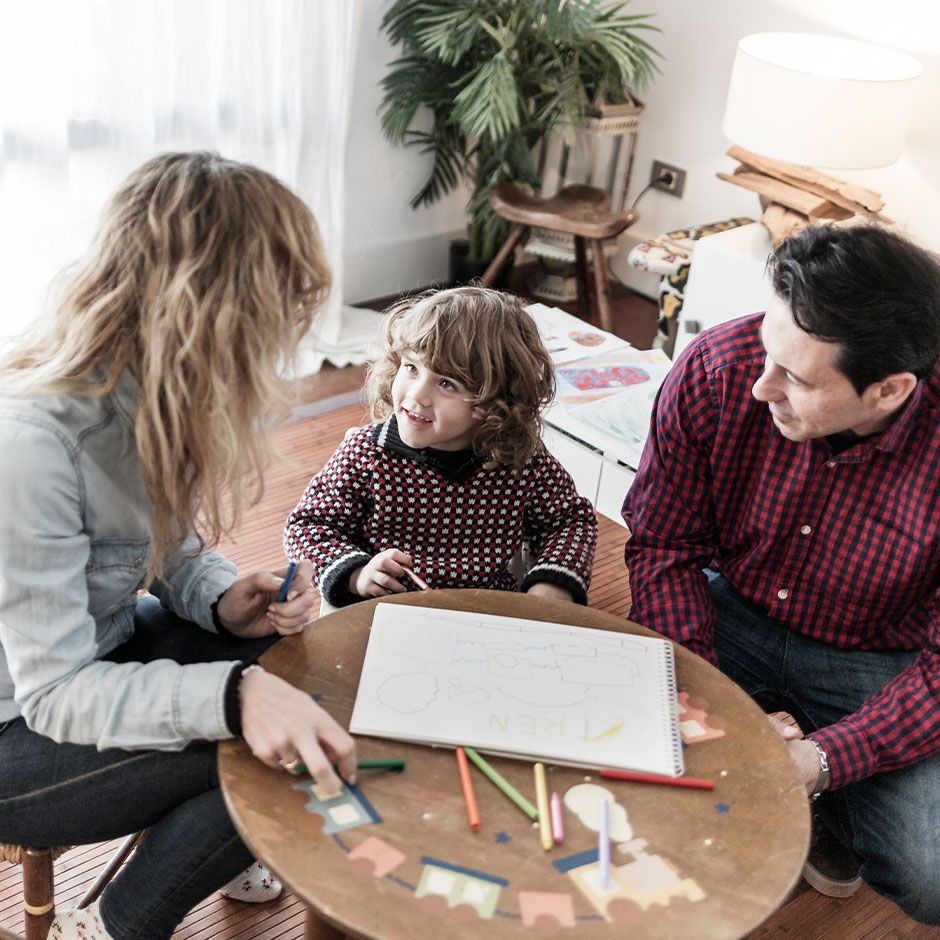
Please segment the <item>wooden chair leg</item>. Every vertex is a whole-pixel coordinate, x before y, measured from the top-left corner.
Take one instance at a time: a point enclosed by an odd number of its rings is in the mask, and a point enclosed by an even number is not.
[[[574,236],[577,293],[578,309],[578,315],[585,320],[589,318],[590,312],[586,249],[584,237]]]
[[[602,239],[592,239],[593,264],[595,287],[595,300],[597,307],[601,329],[613,333],[613,327],[611,311],[611,294],[607,274],[607,270]]]
[[[27,848],[22,862],[25,936],[27,940],[45,940],[54,917],[54,884],[53,853],[51,849]]]
[[[146,829],[144,831],[130,835],[120,845],[106,865],[98,875],[94,883],[83,896],[77,905],[78,909],[83,909],[97,900],[104,889],[130,854],[143,839],[146,834]]]
[[[491,287],[528,227],[522,224],[514,226],[506,240],[480,279],[482,286]]]
[[[322,919],[312,910],[308,909],[306,914],[304,940],[346,940],[347,935],[326,921]]]

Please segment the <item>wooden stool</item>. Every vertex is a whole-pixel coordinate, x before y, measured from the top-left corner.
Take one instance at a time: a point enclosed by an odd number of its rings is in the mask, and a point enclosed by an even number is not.
[[[534,226],[574,236],[579,314],[583,319],[589,315],[586,240],[592,246],[595,293],[594,297],[599,323],[602,329],[613,332],[610,304],[610,295],[603,241],[618,235],[637,220],[638,212],[632,208],[623,212],[609,212],[609,194],[602,189],[586,185],[568,185],[551,198],[542,198],[528,194],[513,183],[503,182],[496,185],[490,197],[491,206],[499,216],[516,224],[481,279],[484,286],[490,286],[527,230]]]
[[[24,925],[26,940],[45,940],[54,917],[54,880],[53,861],[68,848],[53,848],[31,847],[0,843],[0,860],[21,865],[23,870],[23,891]]]
[[[53,848],[24,846],[0,843],[0,860],[21,865],[23,870],[24,927],[26,940],[45,940],[55,915],[54,888],[54,860],[67,851],[68,847]],[[78,908],[84,908],[95,901],[121,865],[145,834],[146,831],[130,835],[122,843],[97,878],[95,882],[78,903]]]

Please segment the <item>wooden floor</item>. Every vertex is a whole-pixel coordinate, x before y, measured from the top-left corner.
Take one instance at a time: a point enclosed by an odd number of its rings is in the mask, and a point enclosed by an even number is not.
[[[361,385],[362,369],[329,367],[304,385],[303,393],[307,402],[317,400],[327,412],[286,426],[278,437],[284,459],[269,473],[269,484],[263,502],[244,518],[236,536],[221,547],[244,571],[283,564],[280,527],[307,482],[333,451],[346,429],[364,422],[366,416],[362,405],[348,405],[349,393]],[[918,925],[866,886],[855,898],[842,901],[824,898],[802,882],[783,909],[751,935],[751,940],[925,940],[940,940],[940,930]],[[304,912],[299,902],[287,892],[277,901],[258,906],[227,900],[215,895],[192,911],[173,936],[177,940],[299,940],[303,937]],[[624,617],[630,608],[622,556],[625,529],[600,516],[600,538],[590,596],[591,605]],[[73,907],[118,842],[75,848],[56,862],[56,903],[61,908]],[[0,863],[0,926],[21,932],[21,887],[19,867]],[[641,310],[646,331],[651,322],[649,301]],[[635,316],[629,318],[634,327],[642,320]],[[345,406],[330,411],[331,402]]]

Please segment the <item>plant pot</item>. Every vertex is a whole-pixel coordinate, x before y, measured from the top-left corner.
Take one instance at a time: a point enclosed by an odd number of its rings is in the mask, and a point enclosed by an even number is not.
[[[468,242],[464,239],[451,241],[449,249],[449,283],[456,285],[468,284],[477,280],[484,274],[490,262],[468,256]],[[500,272],[492,286],[499,289],[507,289],[514,262],[514,256],[510,256]]]

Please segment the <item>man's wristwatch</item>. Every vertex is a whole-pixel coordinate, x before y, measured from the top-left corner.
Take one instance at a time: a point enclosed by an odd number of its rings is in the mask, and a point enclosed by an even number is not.
[[[809,798],[811,802],[815,801],[829,786],[831,777],[827,755],[821,746],[814,740],[810,738],[806,738],[816,749],[820,765],[820,771],[813,791]]]

